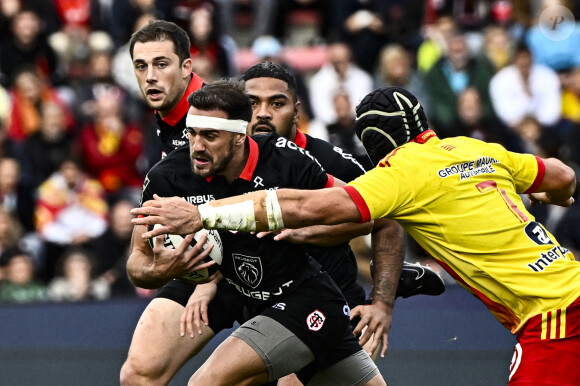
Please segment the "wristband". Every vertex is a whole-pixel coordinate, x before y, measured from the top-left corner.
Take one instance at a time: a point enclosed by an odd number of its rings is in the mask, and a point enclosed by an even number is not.
[[[278,201],[277,196],[276,190],[267,190],[266,193],[265,204],[268,223],[268,227],[269,231],[279,230],[284,228],[284,224],[283,222],[281,208]]]

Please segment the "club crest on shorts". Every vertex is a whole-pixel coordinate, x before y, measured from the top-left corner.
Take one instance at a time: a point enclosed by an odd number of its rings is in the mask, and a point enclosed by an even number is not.
[[[309,330],[314,331],[319,331],[323,326],[326,318],[324,314],[320,311],[319,310],[315,310],[308,315],[307,318],[306,322],[309,329]]]
[[[255,257],[243,255],[234,253],[233,255],[232,253],[233,261],[236,273],[240,280],[252,288],[256,288],[261,282],[263,275],[261,260],[259,257]]]

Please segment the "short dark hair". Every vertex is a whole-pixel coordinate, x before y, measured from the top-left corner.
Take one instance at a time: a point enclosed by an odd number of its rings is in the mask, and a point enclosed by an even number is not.
[[[174,51],[180,59],[180,63],[191,57],[190,48],[191,43],[187,32],[177,25],[177,24],[163,20],[153,20],[151,22],[132,34],[130,41],[130,46],[129,50],[132,59],[133,57],[134,46],[137,42],[144,43],[158,41],[172,41],[174,46]]]
[[[251,79],[264,77],[267,78],[273,78],[281,80],[287,83],[289,89],[295,101],[297,100],[297,86],[295,78],[290,71],[283,66],[277,63],[265,61],[257,64],[251,67],[243,73],[242,80],[247,81]]]
[[[252,118],[252,109],[251,102],[245,91],[245,82],[231,79],[220,79],[199,89],[188,96],[187,100],[190,106],[194,107],[201,110],[220,110],[226,112],[229,119],[241,119],[249,122]]]

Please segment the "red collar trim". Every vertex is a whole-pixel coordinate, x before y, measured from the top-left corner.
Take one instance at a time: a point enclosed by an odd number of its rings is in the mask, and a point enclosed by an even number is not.
[[[203,84],[203,80],[196,74],[192,72],[192,76],[188,86],[182,98],[178,104],[167,116],[161,120],[171,126],[175,126],[187,113],[189,109],[189,105],[187,101],[187,97],[192,93],[197,90],[201,88]]]
[[[296,130],[296,134],[295,138],[294,143],[300,147],[300,148],[305,149],[307,142],[307,138],[305,134],[298,130]]]
[[[430,139],[434,137],[437,137],[436,133],[432,130],[427,130],[424,132],[420,133],[417,137],[410,141],[408,142],[415,142],[420,144],[424,144],[425,143]]]
[[[251,138],[247,135],[247,140],[249,144],[249,155],[244,169],[240,175],[239,178],[250,181],[256,168],[258,160],[259,153],[259,149],[257,143]]]

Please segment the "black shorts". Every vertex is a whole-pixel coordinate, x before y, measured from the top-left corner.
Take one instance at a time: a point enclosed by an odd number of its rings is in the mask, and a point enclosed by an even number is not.
[[[216,335],[221,331],[232,327],[236,321],[241,324],[248,319],[247,311],[243,305],[244,299],[242,295],[237,292],[235,288],[222,280],[218,285],[218,290],[216,296],[210,303],[208,307],[209,326]],[[195,284],[191,284],[178,279],[174,279],[168,283],[160,290],[156,296],[158,298],[166,298],[174,301],[185,307],[196,286]]]
[[[322,272],[308,278],[293,291],[279,300],[279,302],[259,313],[274,319],[293,333],[310,348],[316,358],[316,363],[322,367],[326,367],[361,350],[358,340],[354,337],[350,323],[350,310],[344,297],[335,283],[326,272]]]

